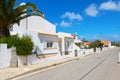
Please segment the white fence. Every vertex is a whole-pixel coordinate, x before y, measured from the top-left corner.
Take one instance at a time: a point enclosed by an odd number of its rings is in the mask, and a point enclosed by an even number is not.
[[[62,56],[58,54],[57,56],[47,58],[39,59],[36,57],[36,54],[33,54],[26,57],[27,56],[18,56],[18,66],[24,65],[25,64],[29,65],[36,64],[43,62],[47,62],[45,61],[49,62],[47,61],[52,61],[65,58],[70,57],[68,56]]]
[[[74,52],[69,55],[61,56],[59,53],[57,56],[48,58],[40,59],[39,60],[36,56],[36,54],[33,54],[26,57],[24,56],[17,56],[16,59],[12,58],[13,57],[12,53],[14,52],[10,50],[13,50],[11,49],[7,49],[7,44],[0,44],[0,68],[6,68],[12,65],[10,65],[10,62],[15,63],[16,63],[15,60],[18,62],[18,66],[25,64],[26,64],[30,65],[39,63],[49,61],[55,60],[62,59],[70,57],[74,57],[75,55],[75,53]],[[80,56],[88,55],[94,53],[93,50],[94,49],[77,49],[77,55]],[[97,47],[96,52],[100,52],[101,51],[99,47],[98,49]],[[103,50],[105,50],[104,47]],[[14,61],[11,61],[12,60]]]
[[[30,65],[39,63],[43,62],[56,60],[61,59],[68,57],[70,56],[62,56],[58,54],[57,56],[43,59],[38,59],[36,56],[36,54],[33,54],[26,57],[27,56],[17,56],[18,66],[20,66],[26,64]],[[11,66],[11,59],[12,60],[16,60],[17,59],[10,57],[15,55],[14,53],[13,55],[12,49],[7,49],[7,44],[0,44],[0,68],[6,68]],[[12,61],[12,62],[13,63],[15,62]]]
[[[11,53],[11,49],[7,49],[7,44],[0,44],[0,68],[5,68],[10,66]]]
[[[52,61],[60,59],[68,58],[73,57],[75,57],[75,53],[74,50],[71,54],[62,56],[63,55],[58,54],[57,56],[47,58],[39,59],[36,57],[36,54],[33,54],[26,57],[24,56],[18,56],[18,66],[24,65],[25,64],[29,65],[41,63],[41,62]],[[93,50],[94,49],[83,49],[77,48],[77,55],[83,57],[81,56],[89,55],[94,53]],[[101,51],[100,48],[96,48],[96,52],[100,52]]]
[[[93,48],[91,49],[81,49],[77,50],[78,56],[81,56],[93,54],[94,52]],[[96,48],[96,52],[100,52],[102,50],[100,48]]]
[[[93,49],[80,49],[78,52],[78,56],[88,55],[93,53]]]

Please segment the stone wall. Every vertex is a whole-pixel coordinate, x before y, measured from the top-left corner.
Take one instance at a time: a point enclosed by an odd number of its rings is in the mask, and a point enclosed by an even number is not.
[[[10,63],[10,67],[18,67],[18,62],[16,50],[16,47],[12,47],[11,50],[11,58]]]

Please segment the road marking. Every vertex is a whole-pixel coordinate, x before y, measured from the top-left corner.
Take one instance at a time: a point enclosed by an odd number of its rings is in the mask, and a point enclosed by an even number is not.
[[[107,56],[100,62],[94,67],[83,76],[79,79],[81,80],[84,79],[86,76],[94,70],[106,60],[111,54],[111,52],[107,55],[109,56]]]
[[[35,72],[28,74],[27,74],[23,76],[18,77],[11,80],[17,80],[27,76],[29,76],[33,74],[40,73],[38,72],[46,71],[50,69],[52,69],[56,67],[58,67],[65,64],[70,63],[72,62],[69,62],[55,66],[45,69]],[[93,70],[91,70],[80,79],[81,80],[84,78],[97,67],[101,64],[110,56],[110,52],[108,52],[107,56],[106,56],[96,65],[94,65],[96,66],[91,69]],[[86,58],[85,56],[84,58]],[[105,53],[106,53],[106,52],[105,51]],[[74,59],[74,61],[75,61],[75,60]]]

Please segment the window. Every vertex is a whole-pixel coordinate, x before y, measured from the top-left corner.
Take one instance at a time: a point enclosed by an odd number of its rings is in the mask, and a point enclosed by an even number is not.
[[[47,42],[47,48],[53,48],[53,42]]]
[[[57,45],[58,47],[57,42],[51,41],[45,41],[44,43],[43,41],[43,46],[44,44],[43,48],[46,49],[57,49]]]

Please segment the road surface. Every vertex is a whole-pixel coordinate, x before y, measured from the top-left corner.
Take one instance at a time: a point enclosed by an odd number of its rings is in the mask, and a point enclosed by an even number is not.
[[[50,69],[43,71],[27,76],[23,76],[20,78],[16,80],[120,80],[120,64],[118,64],[118,54],[120,51],[119,47],[114,49],[110,49],[112,50],[103,51],[102,53],[95,54],[91,56],[88,56],[82,59],[76,60],[70,63],[58,66],[51,69]]]

